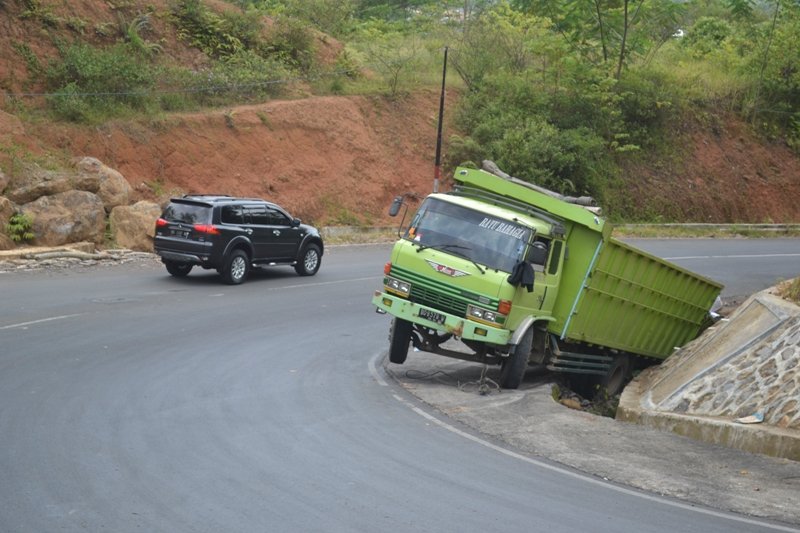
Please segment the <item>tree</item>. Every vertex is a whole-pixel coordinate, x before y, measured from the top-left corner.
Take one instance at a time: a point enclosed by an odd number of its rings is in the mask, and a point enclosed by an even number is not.
[[[613,67],[614,76],[618,79],[632,57],[647,58],[679,29],[681,18],[686,9],[684,4],[667,0],[595,0],[588,2],[581,0],[513,0],[512,6],[526,13],[550,18],[556,31],[564,38],[568,45],[585,59],[597,64],[610,64],[612,56],[616,58]]]

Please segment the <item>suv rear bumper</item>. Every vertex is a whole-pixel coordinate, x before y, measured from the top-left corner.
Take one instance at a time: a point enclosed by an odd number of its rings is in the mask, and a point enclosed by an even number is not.
[[[208,257],[203,258],[200,256],[193,254],[180,252],[166,251],[156,251],[156,254],[160,256],[162,260],[172,261],[176,262],[198,264],[198,265],[206,263],[208,261]]]

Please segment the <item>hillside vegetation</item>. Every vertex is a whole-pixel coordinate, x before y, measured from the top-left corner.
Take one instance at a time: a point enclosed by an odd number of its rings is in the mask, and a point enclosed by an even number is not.
[[[121,172],[141,197],[161,201],[173,193],[205,191],[272,197],[316,224],[385,224],[385,208],[394,194],[430,191],[444,50],[448,54],[444,175],[458,165],[494,159],[507,173],[565,193],[595,195],[613,219],[630,221],[799,222],[800,216],[800,69],[800,7],[795,3],[753,3],[741,0],[689,2],[621,0],[617,2],[539,1],[488,2],[269,0],[150,0],[0,0],[0,170],[8,176],[69,167],[72,157],[94,156]]]

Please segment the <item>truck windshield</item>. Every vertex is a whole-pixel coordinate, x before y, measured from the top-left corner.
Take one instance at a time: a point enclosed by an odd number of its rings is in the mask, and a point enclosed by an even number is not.
[[[497,217],[434,198],[428,198],[420,207],[404,237],[424,248],[434,248],[463,257],[492,269],[510,272],[520,260],[531,235],[531,229],[517,222]]]

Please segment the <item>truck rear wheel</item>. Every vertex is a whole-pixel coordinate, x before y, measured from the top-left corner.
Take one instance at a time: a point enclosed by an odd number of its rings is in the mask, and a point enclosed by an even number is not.
[[[600,385],[601,392],[603,388],[608,396],[613,396],[621,392],[627,382],[630,372],[630,358],[626,355],[618,355],[611,364],[607,374],[601,378]]]
[[[393,318],[389,339],[390,343],[389,354],[389,360],[393,363],[398,364],[402,364],[406,361],[413,327],[411,322],[398,318]]]
[[[512,354],[505,358],[501,364],[501,368],[499,384],[502,388],[509,389],[517,389],[520,385],[524,377],[532,347],[533,341],[533,328],[529,328],[516,346]]]
[[[574,392],[589,400],[593,400],[613,397],[621,392],[627,382],[630,375],[630,358],[626,355],[617,355],[610,364],[608,371],[603,375],[574,375],[570,377],[570,385]]]

